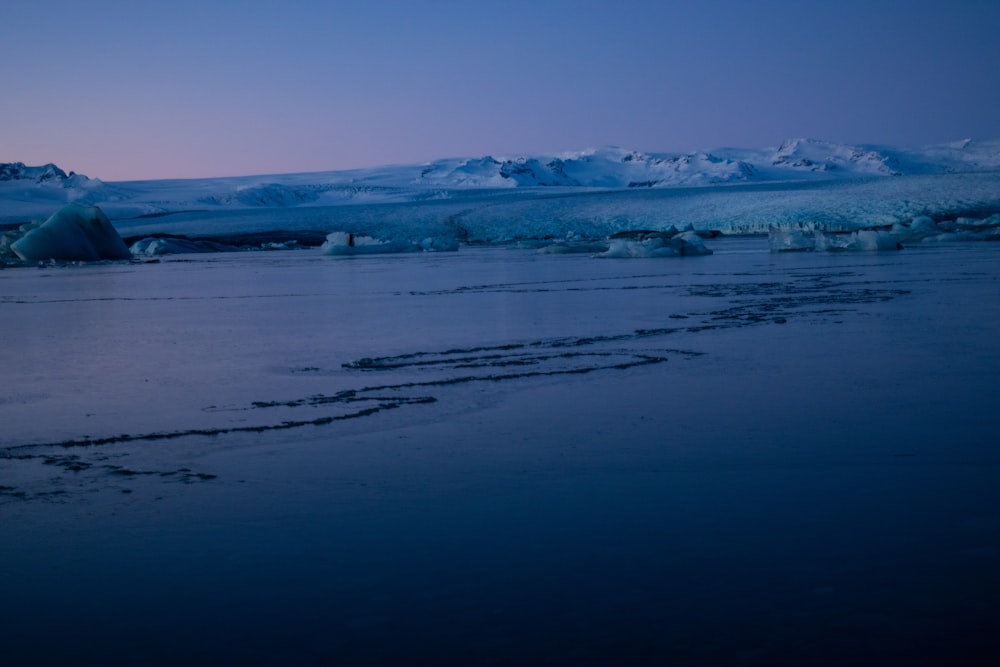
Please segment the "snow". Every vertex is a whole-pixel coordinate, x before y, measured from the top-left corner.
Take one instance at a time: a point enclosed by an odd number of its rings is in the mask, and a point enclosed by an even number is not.
[[[913,149],[877,146],[857,146],[807,139],[790,139],[777,148],[753,149],[722,148],[681,154],[653,153],[609,147],[554,154],[442,159],[423,165],[401,165],[349,171],[217,178],[107,183],[64,171],[57,166],[27,167],[20,163],[0,164],[0,222],[23,222],[50,215],[56,205],[73,202],[100,206],[114,220],[191,211],[216,211],[347,206],[381,203],[416,203],[442,199],[509,197],[517,190],[520,195],[572,191],[673,189],[787,183],[825,183],[866,179],[1000,171],[1000,141],[965,141]]]
[[[19,231],[21,237],[9,244],[11,249],[22,260],[49,260],[90,261],[127,259],[131,257],[129,250],[110,221],[98,207],[86,207],[69,203],[39,225],[25,225]]]
[[[394,166],[352,171],[204,179],[107,183],[65,172],[54,165],[27,167],[15,162],[0,168],[0,262],[10,263],[12,245],[32,218],[43,219],[68,203],[98,204],[138,258],[218,250],[297,248],[324,245],[328,254],[363,254],[455,249],[475,244],[539,248],[545,254],[586,254],[617,257],[680,254],[653,242],[610,241],[613,235],[641,231],[665,233],[677,229],[726,234],[772,234],[774,250],[815,249],[881,250],[921,243],[992,240],[1000,235],[1000,141],[964,141],[918,149],[854,146],[796,138],[770,149],[720,149],[673,156],[607,147],[548,155],[442,159],[426,165]],[[352,234],[359,239],[374,239],[353,246],[330,234]],[[711,238],[697,249],[713,250]]]
[[[770,157],[770,166],[802,172],[820,173],[845,170],[857,175],[876,175],[893,176],[901,174],[890,166],[892,159],[889,154],[883,154],[878,151],[820,141],[805,139],[795,139],[784,142]]]

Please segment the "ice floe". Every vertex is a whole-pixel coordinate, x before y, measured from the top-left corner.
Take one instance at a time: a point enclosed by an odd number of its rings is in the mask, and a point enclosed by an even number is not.
[[[665,231],[633,231],[617,233],[611,236],[607,250],[594,256],[602,258],[643,258],[709,255],[713,252],[706,247],[699,233],[692,230],[681,232],[672,229]]]
[[[418,240],[389,240],[348,232],[339,231],[330,233],[320,248],[324,255],[354,255],[387,253],[453,251],[458,249],[458,243],[455,239],[428,237]]]
[[[205,239],[191,239],[180,237],[147,237],[133,243],[129,248],[132,255],[138,257],[151,257],[172,254],[181,254],[228,251],[238,250],[241,248]]]
[[[844,230],[830,230],[817,225],[801,224],[770,227],[768,235],[771,252],[808,251],[877,251],[902,249],[908,245],[931,242],[983,241],[1000,240],[1000,213],[981,219],[960,217],[953,220],[935,221],[928,216],[918,216],[907,222],[895,223],[888,226],[848,231]]]

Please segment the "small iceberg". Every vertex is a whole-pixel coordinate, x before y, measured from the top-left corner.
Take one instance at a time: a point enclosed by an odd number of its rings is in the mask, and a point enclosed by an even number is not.
[[[994,214],[981,219],[962,217],[951,220],[936,221],[928,216],[918,216],[908,221],[898,222],[888,226],[864,228],[852,231],[831,231],[806,223],[780,227],[773,226],[768,229],[769,244],[772,252],[814,251],[878,251],[902,249],[906,245],[928,243],[1000,240],[1000,214]]]
[[[147,237],[133,243],[129,248],[132,255],[138,257],[153,257],[171,254],[185,254],[234,251],[241,249],[209,240],[200,240],[181,237],[157,236],[155,237]]]
[[[609,248],[609,243],[600,241],[565,241],[542,246],[535,251],[539,254],[590,254],[606,252]]]
[[[454,251],[458,249],[458,241],[453,239],[430,237],[417,241],[405,241],[385,240],[363,235],[340,231],[328,234],[321,248],[322,253],[328,255],[348,255],[420,252]]]
[[[1000,214],[995,214],[982,219],[963,217],[959,217],[953,220],[944,220],[937,222],[926,216],[922,216],[915,218],[909,223],[898,224],[893,226],[893,231],[902,237],[904,243],[920,242],[925,243],[974,241],[995,241],[1000,240]]]
[[[900,237],[895,233],[882,229],[863,229],[854,231],[834,232],[801,226],[781,229],[774,227],[770,228],[767,236],[771,252],[832,251],[874,251],[897,250],[902,248]]]
[[[680,232],[673,228],[665,231],[642,230],[619,232],[610,237],[608,250],[594,256],[600,258],[650,258],[711,255],[713,251],[705,246],[702,236],[693,230]]]
[[[10,244],[10,248],[20,259],[28,261],[43,261],[47,260],[72,261],[124,260],[132,258],[128,248],[101,208],[68,204],[55,213],[43,223],[31,223],[20,228],[21,236]]]

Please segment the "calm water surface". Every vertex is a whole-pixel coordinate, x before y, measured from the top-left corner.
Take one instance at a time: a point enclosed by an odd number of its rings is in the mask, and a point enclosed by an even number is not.
[[[0,270],[0,365],[5,369],[0,398],[0,629],[5,664],[566,664],[982,664],[1000,648],[1000,511],[997,392],[1000,384],[1000,248],[987,244],[912,249],[890,254],[769,254],[760,239],[717,241],[710,257],[621,261],[467,247],[457,253],[336,259],[305,251],[176,257],[154,264]]]

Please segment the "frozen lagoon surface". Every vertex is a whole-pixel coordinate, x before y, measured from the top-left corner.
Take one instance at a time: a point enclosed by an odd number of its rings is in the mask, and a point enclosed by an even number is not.
[[[8,664],[455,664],[990,664],[1000,646],[1000,507],[997,390],[1000,386],[1000,244],[941,244],[885,253],[769,253],[762,237],[711,241],[714,256],[621,261],[497,248],[463,248],[457,253],[327,257],[314,250],[169,256],[160,262],[0,270],[4,381],[0,393],[0,626]]]

